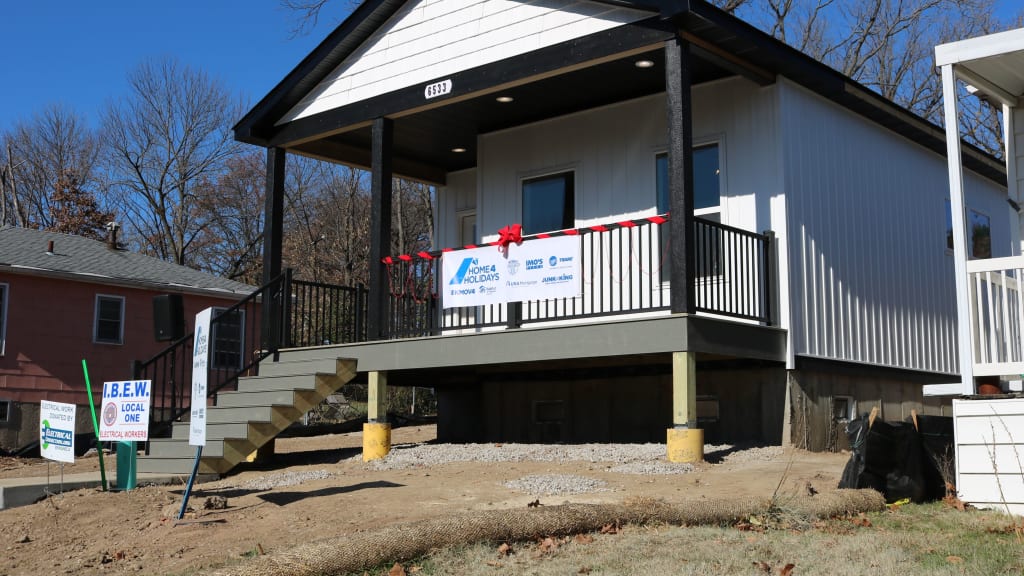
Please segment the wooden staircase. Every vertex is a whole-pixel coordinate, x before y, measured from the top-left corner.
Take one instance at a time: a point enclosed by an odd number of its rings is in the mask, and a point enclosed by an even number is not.
[[[282,352],[277,363],[268,358],[260,363],[259,376],[239,378],[238,390],[218,393],[216,406],[209,406],[207,414],[207,437],[199,468],[200,474],[223,474],[228,472],[330,395],[339,389],[356,375],[356,361],[351,359],[289,360],[287,352]],[[138,458],[137,472],[151,472],[189,474],[192,469],[196,448],[189,445],[189,422],[175,422],[171,438],[150,440],[149,455]]]

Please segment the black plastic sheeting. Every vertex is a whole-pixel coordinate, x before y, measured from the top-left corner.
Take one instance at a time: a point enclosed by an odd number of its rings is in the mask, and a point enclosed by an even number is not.
[[[887,422],[877,419],[869,429],[867,414],[849,422],[846,428],[852,452],[839,484],[839,488],[871,488],[881,492],[889,503],[905,499],[918,503],[942,499],[946,493],[946,481],[944,471],[952,482],[953,460],[953,423],[951,417],[918,416],[918,428],[911,422]]]

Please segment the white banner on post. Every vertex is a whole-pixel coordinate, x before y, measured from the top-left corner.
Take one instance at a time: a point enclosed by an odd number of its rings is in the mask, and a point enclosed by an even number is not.
[[[510,246],[507,264],[507,301],[512,302],[576,297],[581,293],[580,246],[579,236],[560,236],[546,239],[528,241],[520,245]]]
[[[104,382],[99,441],[148,441],[149,414],[151,395],[151,380],[137,380],[139,381]]]
[[[507,264],[504,255],[494,246],[477,248],[444,253],[442,257],[442,302],[445,309],[458,307],[487,305],[506,302],[506,288]]]
[[[192,362],[192,387],[189,434],[189,446],[204,446],[206,441],[206,416],[208,381],[208,365],[212,312],[213,308],[207,308],[196,314],[194,344]]]
[[[518,245],[509,245],[507,257],[493,246],[444,253],[442,257],[442,299],[444,308],[490,305],[511,302],[575,297],[581,293],[580,241],[578,236],[561,236],[551,238],[531,240]]]
[[[42,400],[40,406],[40,453],[43,458],[61,462],[74,463],[74,437],[76,410],[76,405]]]

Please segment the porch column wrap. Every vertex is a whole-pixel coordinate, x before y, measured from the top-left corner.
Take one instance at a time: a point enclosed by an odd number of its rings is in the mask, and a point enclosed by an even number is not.
[[[263,283],[265,284],[280,274],[282,270],[282,244],[283,210],[286,153],[284,148],[267,148],[265,195],[265,216],[263,246]]]
[[[667,114],[669,210],[672,217],[669,222],[670,248],[671,312],[676,313],[693,313],[696,308],[694,285],[694,261],[693,246],[694,230],[693,215],[694,205],[693,192],[691,81],[691,64],[689,43],[677,36],[665,43]]]
[[[381,262],[384,257],[390,255],[392,202],[392,159],[393,123],[391,119],[381,117],[374,120],[372,127],[371,173],[371,226],[369,262],[369,282],[367,328],[367,339],[372,340],[387,339],[388,322],[389,290],[386,274],[386,266]]]

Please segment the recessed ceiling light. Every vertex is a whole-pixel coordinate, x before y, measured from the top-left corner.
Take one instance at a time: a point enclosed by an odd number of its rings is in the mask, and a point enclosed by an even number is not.
[[[456,147],[451,149],[451,151],[455,153],[463,153],[467,151],[465,148],[460,147]]]
[[[637,68],[650,68],[654,66],[654,62],[650,60],[639,60],[634,63]]]
[[[514,101],[514,98],[510,96],[500,96],[496,98],[496,101],[502,103],[509,103]]]

